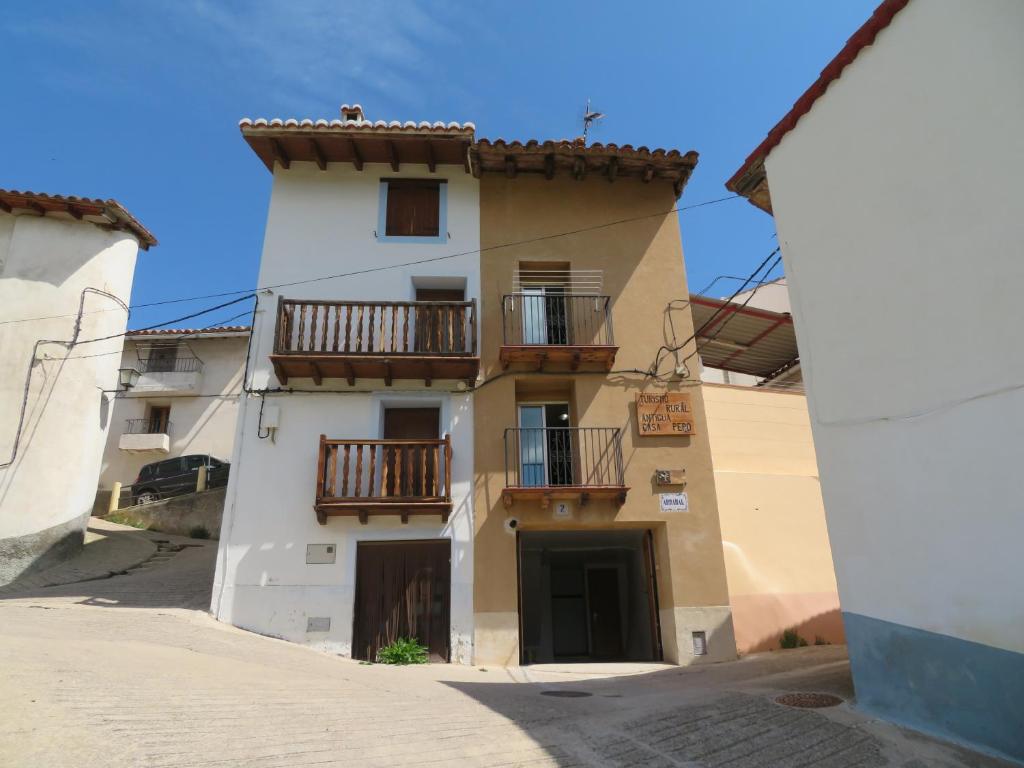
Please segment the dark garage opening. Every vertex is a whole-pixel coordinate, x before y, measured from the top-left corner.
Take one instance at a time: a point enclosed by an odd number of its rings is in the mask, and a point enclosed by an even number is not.
[[[521,638],[521,663],[616,661],[656,661],[661,659],[660,635],[657,617],[657,601],[650,532],[645,530],[607,530],[603,531],[521,531],[518,535]]]

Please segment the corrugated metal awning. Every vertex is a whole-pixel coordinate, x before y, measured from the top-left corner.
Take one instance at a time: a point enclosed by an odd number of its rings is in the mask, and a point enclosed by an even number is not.
[[[704,365],[729,371],[766,377],[797,359],[799,355],[791,315],[764,310],[699,295],[691,295],[690,299],[697,344],[700,356]]]

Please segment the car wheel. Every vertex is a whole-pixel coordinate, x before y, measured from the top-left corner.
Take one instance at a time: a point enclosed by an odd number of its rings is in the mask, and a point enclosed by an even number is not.
[[[136,497],[136,504],[146,504],[154,502],[159,499],[159,495],[154,491],[144,491]]]

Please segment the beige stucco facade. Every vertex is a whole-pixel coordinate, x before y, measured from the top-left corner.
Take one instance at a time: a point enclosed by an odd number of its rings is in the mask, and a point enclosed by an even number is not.
[[[481,249],[481,383],[475,391],[475,662],[511,664],[519,663],[519,596],[517,582],[517,535],[530,531],[640,529],[652,531],[661,639],[665,660],[682,664],[695,662],[691,632],[706,632],[708,653],[698,660],[732,659],[735,649],[702,387],[695,374],[655,382],[632,369],[648,370],[660,345],[672,343],[671,326],[679,343],[693,334],[692,319],[685,303],[674,304],[669,325],[669,303],[688,295],[672,184],[665,182],[644,183],[637,179],[573,178],[485,174],[480,183]],[[502,340],[502,296],[512,292],[513,275],[520,262],[567,262],[572,270],[603,270],[603,293],[609,295],[618,354],[611,373],[534,373],[502,368],[498,358]],[[516,426],[516,402],[552,400],[567,399],[574,427],[619,427],[627,495],[621,507],[613,499],[591,499],[587,504],[572,503],[570,517],[557,518],[537,501],[517,499],[509,508],[501,500],[505,481],[504,429]],[[696,427],[694,436],[639,437],[634,403],[638,392],[684,391],[691,394]],[[660,512],[659,492],[684,490],[689,496],[688,512]],[[655,469],[686,469],[686,484],[667,488],[655,486]],[[583,232],[507,247],[493,247],[586,228]],[[670,373],[677,363],[671,358],[662,362],[662,373]],[[695,373],[700,367],[692,357],[688,368]],[[691,343],[680,354],[680,359],[694,351]],[[627,223],[604,227],[610,222],[637,218]],[[514,531],[506,524],[512,517],[518,522]]]
[[[744,653],[778,648],[783,630],[792,629],[809,642],[844,643],[838,595],[805,396],[801,393],[740,386],[704,384],[704,394],[729,590],[738,651]]]

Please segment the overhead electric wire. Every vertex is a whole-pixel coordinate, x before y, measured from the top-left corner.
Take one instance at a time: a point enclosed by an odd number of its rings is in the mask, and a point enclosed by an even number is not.
[[[649,370],[653,377],[658,378],[663,351],[672,354],[681,350],[697,338],[704,329],[718,317],[748,285],[754,281],[768,262],[780,252],[778,245],[755,269],[743,282],[740,286],[707,321],[697,328],[691,336],[681,343],[677,343],[673,339],[673,345],[661,345],[656,353],[655,358]],[[774,267],[774,263],[757,287],[759,288],[770,272]],[[684,358],[684,362],[694,355],[692,354]]]
[[[685,206],[678,206],[670,209],[640,216],[631,217],[566,231],[507,243],[497,244],[440,256],[348,272],[334,274],[264,286],[186,297],[182,297],[131,305],[129,310],[231,296],[330,280],[445,260],[574,235],[652,218],[664,216],[736,199],[740,195],[732,195]],[[74,316],[72,313],[57,315],[0,320],[0,325],[62,318]],[[110,310],[97,310],[93,312],[101,312]]]

